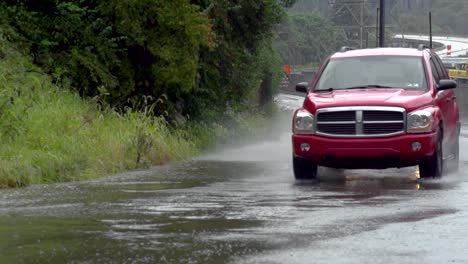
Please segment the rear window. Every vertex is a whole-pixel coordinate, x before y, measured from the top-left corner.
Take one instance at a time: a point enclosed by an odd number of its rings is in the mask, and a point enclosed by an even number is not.
[[[319,79],[315,87],[314,91],[325,91],[331,88],[335,90],[340,89],[345,89],[354,87],[367,86],[392,87],[396,88],[426,90],[427,86],[426,76],[423,64],[423,59],[420,57],[398,56],[366,56],[364,57],[358,57],[331,59],[326,66]]]

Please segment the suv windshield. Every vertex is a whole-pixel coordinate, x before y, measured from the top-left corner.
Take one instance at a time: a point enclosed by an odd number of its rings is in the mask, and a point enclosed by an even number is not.
[[[423,66],[423,61],[421,57],[398,56],[366,56],[362,57],[358,57],[331,59],[322,73],[319,80],[316,85],[314,91],[326,91],[343,89],[370,88],[385,88],[422,89],[427,89],[425,72]]]

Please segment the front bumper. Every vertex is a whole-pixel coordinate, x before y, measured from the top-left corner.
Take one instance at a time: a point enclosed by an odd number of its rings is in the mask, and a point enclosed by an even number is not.
[[[395,167],[404,167],[417,165],[420,161],[432,155],[436,147],[437,137],[437,133],[430,133],[426,134],[407,134],[383,138],[335,138],[312,135],[292,135],[293,152],[294,156],[300,158],[313,161],[318,165],[337,168],[373,168],[377,169]],[[412,144],[419,141],[420,149],[414,150]],[[300,147],[302,143],[307,143],[310,147],[308,150]]]

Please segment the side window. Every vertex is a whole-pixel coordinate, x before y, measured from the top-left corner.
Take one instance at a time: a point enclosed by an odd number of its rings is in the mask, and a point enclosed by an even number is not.
[[[440,78],[443,79],[448,79],[448,74],[440,58],[436,55],[431,58],[435,59],[434,62],[438,70]]]
[[[434,81],[438,84],[440,80],[440,77],[434,62],[432,58],[430,59],[431,69]]]

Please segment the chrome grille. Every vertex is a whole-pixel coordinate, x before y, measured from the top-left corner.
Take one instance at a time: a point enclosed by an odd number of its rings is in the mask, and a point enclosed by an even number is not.
[[[322,113],[317,117],[317,121],[320,122],[331,122],[350,121],[355,121],[356,115],[354,111],[335,111],[333,112],[326,112]]]
[[[363,124],[363,134],[370,135],[388,134],[397,133],[404,130],[404,124],[402,123],[371,123],[369,124]]]
[[[319,124],[321,123],[317,124],[317,130],[323,132],[323,133],[341,135],[351,135],[355,133],[356,128],[355,124]]]
[[[367,121],[400,121],[404,119],[403,114],[403,112],[385,111],[365,111],[364,109],[363,114],[363,119]]]
[[[395,107],[339,107],[335,108],[327,108],[317,110],[315,127],[317,134],[338,137],[365,137],[388,136],[396,135],[404,133],[406,121],[406,113],[403,108]]]

